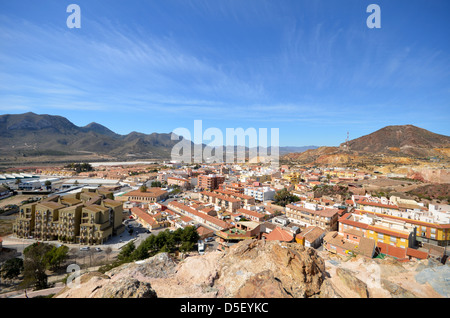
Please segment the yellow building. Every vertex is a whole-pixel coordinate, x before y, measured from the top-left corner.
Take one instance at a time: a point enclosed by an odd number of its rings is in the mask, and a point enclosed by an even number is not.
[[[121,233],[124,229],[122,222],[123,207],[122,203],[111,199],[113,193],[106,193],[95,190],[85,190],[80,193],[63,196],[56,196],[42,200],[44,201],[23,205],[19,211],[19,215],[16,219],[13,225],[13,232],[17,237],[24,238],[32,237],[39,240],[58,240],[64,242],[69,242],[85,244],[102,244],[113,235]]]
[[[13,233],[20,237],[27,238],[32,236],[32,230],[34,230],[35,222],[35,210],[36,204],[30,203],[31,204],[26,204],[20,207],[18,215],[13,225]]]

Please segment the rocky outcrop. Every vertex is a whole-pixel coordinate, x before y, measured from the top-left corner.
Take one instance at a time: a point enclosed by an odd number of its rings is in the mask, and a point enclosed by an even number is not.
[[[281,243],[274,241],[266,242],[262,240],[247,240],[232,247],[226,252],[212,252],[202,256],[194,256],[188,257],[180,262],[176,262],[166,253],[159,254],[142,262],[125,264],[102,275],[92,275],[87,279],[82,277],[81,287],[77,289],[65,289],[56,297],[157,297],[167,298],[180,297],[212,297],[267,298],[316,297],[320,292],[320,288],[324,279],[324,264],[322,260],[313,249],[306,248],[296,243]]]
[[[142,282],[135,278],[129,277],[121,277],[118,279],[112,279],[107,275],[95,272],[91,273],[88,273],[80,277],[80,285],[74,284],[72,288],[66,287],[55,296],[57,298],[156,298],[157,296],[155,291],[151,287],[150,283]]]
[[[367,284],[362,281],[356,277],[355,276],[352,272],[346,269],[340,268],[339,267],[336,271],[337,274],[346,287],[352,291],[361,298],[369,298],[369,293],[368,289]]]
[[[296,243],[285,243],[276,241],[246,240],[233,246],[225,252],[209,252],[202,256],[194,254],[181,260],[172,258],[168,253],[162,253],[140,262],[125,264],[105,273],[90,273],[82,276],[79,288],[65,288],[55,297],[80,298],[146,298],[150,297],[167,298],[370,298],[425,298],[448,297],[448,274],[450,266],[436,264],[429,261],[413,261],[402,264],[394,259],[370,259],[360,256],[349,259],[304,247]]]
[[[222,259],[218,274],[220,275],[215,284],[221,287],[222,292],[221,296],[228,297],[238,297],[246,295],[253,297],[262,297],[267,294],[276,294],[280,297],[311,297],[320,293],[320,287],[324,279],[324,264],[322,259],[316,254],[315,250],[307,248],[295,243],[280,243],[276,241],[247,240],[230,249]],[[261,290],[260,286],[263,277],[268,279],[268,287]]]

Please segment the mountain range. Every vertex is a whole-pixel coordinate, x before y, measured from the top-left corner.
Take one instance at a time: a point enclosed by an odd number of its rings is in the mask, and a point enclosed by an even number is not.
[[[138,158],[157,159],[170,159],[172,148],[180,141],[171,139],[171,133],[158,133],[146,134],[133,131],[126,135],[120,135],[100,124],[93,122],[83,127],[77,126],[62,116],[46,115],[40,115],[29,112],[22,114],[12,114],[0,115],[0,158],[22,157],[33,158],[44,156],[48,157],[84,155],[105,155],[112,159],[134,159]],[[295,147],[279,147],[279,153],[282,158],[299,162],[312,162],[319,163],[330,156],[338,157],[340,161],[350,160],[349,158],[373,156],[413,157],[417,158],[432,157],[450,158],[450,137],[433,133],[424,129],[411,125],[401,126],[388,126],[370,134],[343,143],[338,147],[319,147],[315,146]]]
[[[46,115],[40,115],[30,112],[22,114],[12,114],[0,115],[0,158],[48,156],[53,157],[85,154],[104,154],[113,159],[147,158],[158,159],[170,159],[172,149],[180,140],[171,140],[171,133],[158,133],[146,134],[133,131],[126,135],[120,135],[100,124],[93,122],[83,127],[77,126],[62,116]],[[308,149],[315,149],[317,146],[306,146],[304,147],[280,147],[279,151],[281,155],[292,152],[302,152]]]
[[[171,139],[171,133],[159,133],[145,134],[137,132],[132,132],[126,135],[120,135],[101,125],[94,122],[82,127],[78,127],[64,117],[49,115],[40,115],[30,112],[25,114],[9,115],[0,115],[0,156],[35,156],[44,155],[51,156],[74,155],[82,153],[95,153],[106,154],[119,158],[131,155],[138,157],[157,158],[169,158],[172,147],[179,141]]]

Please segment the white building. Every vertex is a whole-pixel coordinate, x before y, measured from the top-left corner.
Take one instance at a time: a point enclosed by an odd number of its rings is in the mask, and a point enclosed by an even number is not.
[[[244,194],[250,196],[254,197],[256,201],[257,200],[262,202],[270,200],[273,200],[276,192],[275,190],[269,187],[246,187],[244,190]]]

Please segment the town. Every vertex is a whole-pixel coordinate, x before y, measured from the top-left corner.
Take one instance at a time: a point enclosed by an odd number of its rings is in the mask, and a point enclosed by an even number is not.
[[[432,258],[445,265],[450,237],[450,205],[439,203],[428,204],[398,195],[387,196],[370,190],[363,185],[374,180],[407,184],[415,183],[412,179],[395,177],[340,167],[329,168],[299,167],[284,165],[277,167],[261,164],[183,164],[168,162],[147,163],[87,164],[47,168],[34,168],[19,172],[0,175],[2,182],[0,193],[5,203],[17,198],[28,198],[15,205],[11,204],[2,212],[10,222],[10,230],[2,230],[3,252],[17,246],[20,257],[27,246],[37,242],[47,242],[57,246],[66,245],[81,253],[95,249],[97,255],[105,253],[106,247],[116,257],[131,242],[137,246],[150,236],[161,232],[194,227],[199,236],[190,252],[202,255],[214,251],[226,251],[235,244],[248,239],[294,243],[345,258],[360,255],[368,258],[391,259],[402,262]]]

